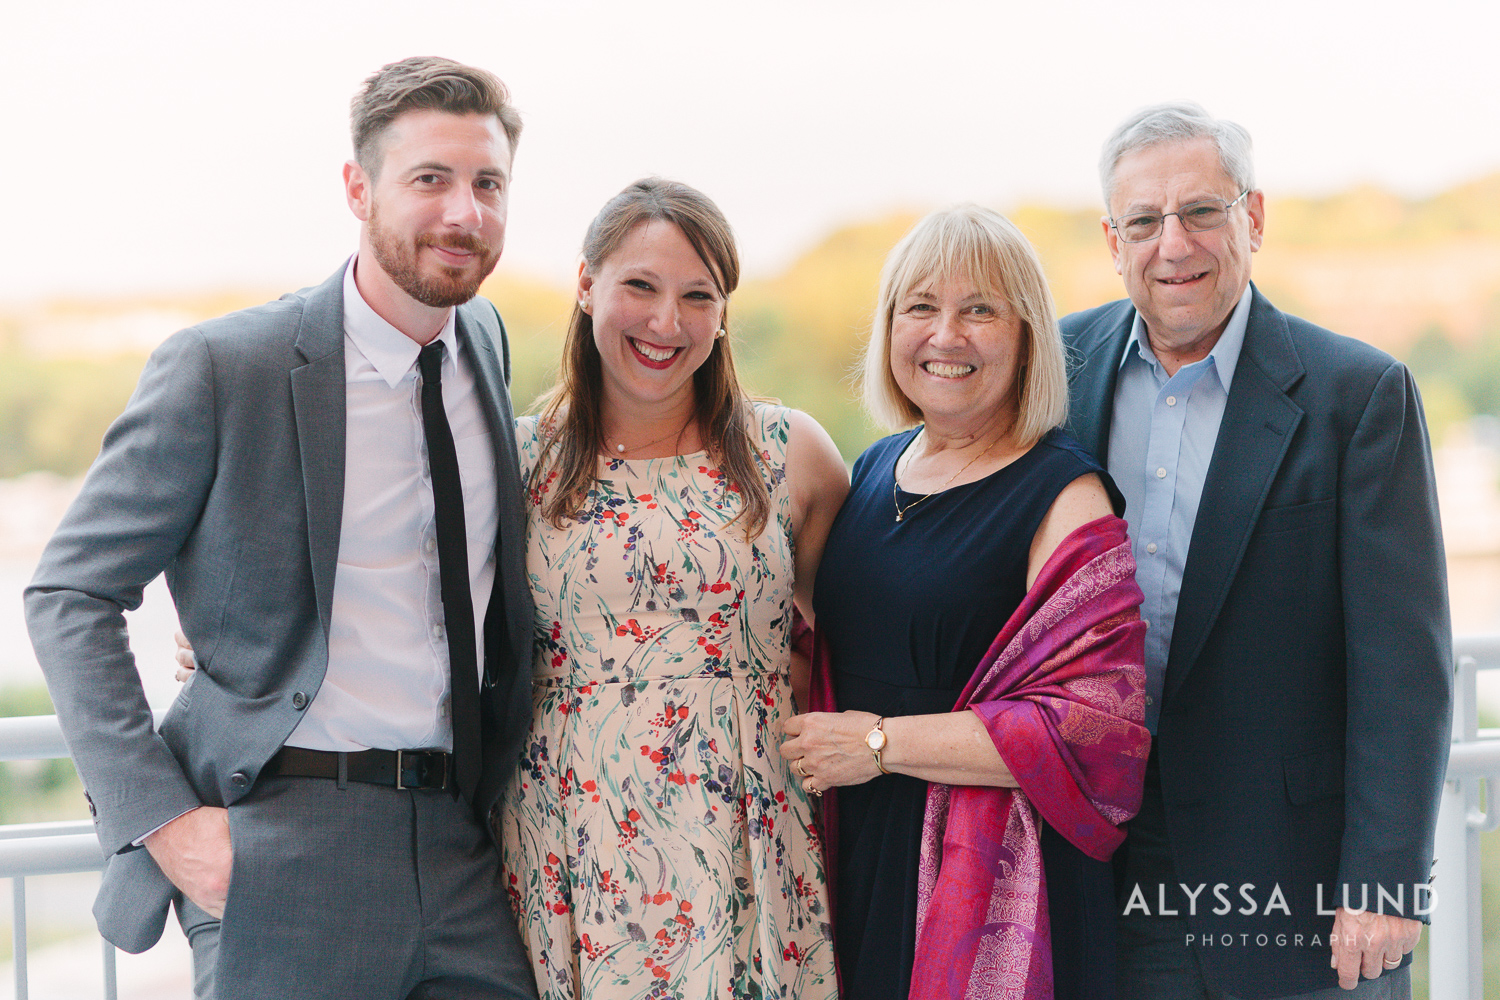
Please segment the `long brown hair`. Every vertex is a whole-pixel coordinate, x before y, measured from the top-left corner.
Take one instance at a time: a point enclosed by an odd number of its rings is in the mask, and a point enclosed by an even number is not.
[[[547,481],[548,470],[558,473],[543,503],[543,516],[556,527],[580,511],[597,478],[599,455],[605,444],[601,407],[603,378],[600,356],[593,336],[592,317],[575,302],[562,355],[558,384],[540,399],[541,457],[531,475],[534,490]],[[659,220],[673,224],[692,245],[725,301],[724,327],[727,331],[727,298],[737,288],[741,268],[732,230],[720,210],[707,196],[688,185],[659,178],[647,178],[632,183],[605,205],[586,232],[582,253],[586,270],[595,274],[639,224]],[[762,460],[749,436],[750,404],[737,379],[728,335],[716,339],[708,357],[693,374],[696,423],[708,451],[744,504],[734,521],[743,519],[747,537],[754,538],[764,530],[770,514],[770,496],[762,470]]]

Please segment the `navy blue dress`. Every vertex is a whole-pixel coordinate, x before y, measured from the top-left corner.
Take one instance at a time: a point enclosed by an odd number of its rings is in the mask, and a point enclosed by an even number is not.
[[[1069,437],[1055,430],[1015,462],[980,480],[951,488],[917,503],[918,495],[901,493],[904,521],[896,523],[893,494],[895,461],[916,435],[915,429],[874,443],[855,464],[851,492],[831,530],[815,584],[816,624],[831,653],[838,707],[889,716],[950,712],[987,648],[1025,596],[1029,548],[1042,519],[1064,487],[1088,472],[1098,473],[1115,496],[1108,474]],[[917,871],[927,783],[896,773],[839,790],[836,938],[846,998],[906,1000],[910,983],[915,949]],[[1114,994],[1114,898],[1111,865],[1089,858],[1044,823],[1042,847],[1051,925],[1056,998],[1109,998]]]

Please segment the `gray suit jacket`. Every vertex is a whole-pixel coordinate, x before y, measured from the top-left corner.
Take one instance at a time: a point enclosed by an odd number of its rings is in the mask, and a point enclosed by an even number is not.
[[[104,935],[129,952],[151,947],[161,933],[172,888],[144,850],[131,850],[133,841],[196,805],[229,806],[249,792],[260,770],[291,733],[323,680],[342,513],[345,453],[345,381],[342,268],[320,286],[180,331],[154,352],[123,415],[112,426],[78,496],[46,550],[25,596],[29,630],[72,755],[83,779],[103,850],[110,860],[95,912]],[[509,396],[509,355],[503,327],[491,303],[479,298],[458,309],[457,326],[494,439],[499,513],[495,596],[484,624],[486,656],[482,711],[486,757],[475,809],[483,818],[497,799],[530,719],[531,603],[524,575],[525,524]],[[164,571],[186,633],[194,643],[200,668],[155,731],[127,640],[122,612],[139,606],[145,585]]]

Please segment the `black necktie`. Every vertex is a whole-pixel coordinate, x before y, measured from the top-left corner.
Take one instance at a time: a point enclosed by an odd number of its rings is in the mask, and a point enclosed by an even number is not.
[[[442,344],[435,340],[420,351],[419,368],[422,378],[422,410],[434,504],[442,601],[450,663],[450,712],[452,721],[455,776],[458,789],[472,805],[481,769],[481,750],[478,672],[472,594],[468,570],[464,502],[456,450],[443,403],[441,381]]]

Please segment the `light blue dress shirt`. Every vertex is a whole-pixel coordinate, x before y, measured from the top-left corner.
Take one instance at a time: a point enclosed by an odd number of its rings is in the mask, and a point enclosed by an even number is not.
[[[1146,694],[1145,725],[1155,734],[1185,562],[1206,477],[1245,334],[1252,295],[1248,284],[1222,335],[1205,359],[1179,369],[1170,379],[1150,347],[1141,315],[1137,313],[1122,359],[1115,393],[1107,468],[1127,502],[1126,514],[1137,564],[1136,578],[1145,598],[1139,611],[1149,627],[1145,640]]]

